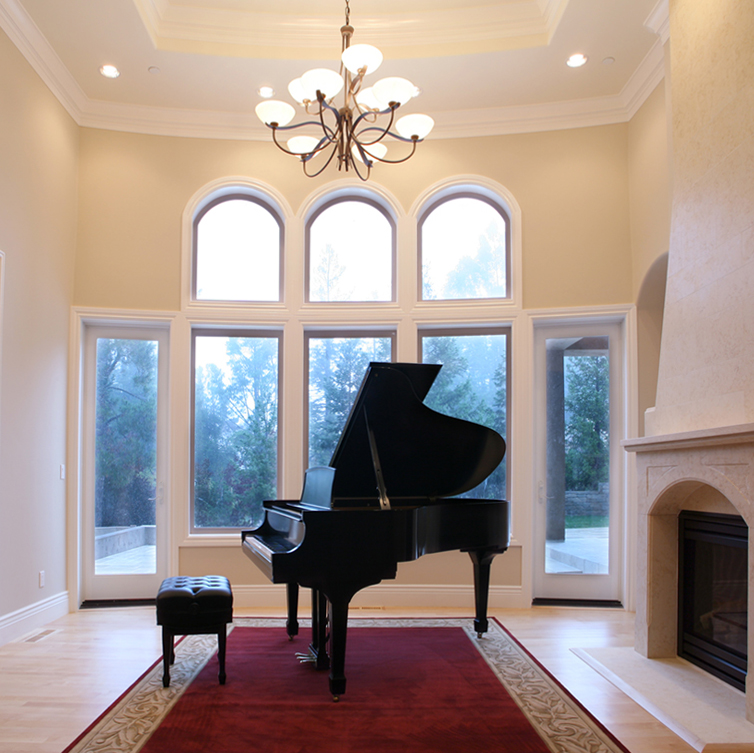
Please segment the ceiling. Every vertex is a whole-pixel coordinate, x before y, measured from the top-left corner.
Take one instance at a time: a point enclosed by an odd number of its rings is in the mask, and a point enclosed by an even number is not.
[[[277,98],[289,101],[288,82],[313,66],[337,68],[346,0],[39,0],[0,0],[0,24],[79,125],[147,133],[268,140],[269,134],[254,115],[260,85],[273,86]],[[663,44],[667,37],[667,0],[354,0],[349,0],[353,41],[377,45],[386,57],[373,79],[398,75],[412,80],[423,92],[401,110],[427,113],[437,121],[431,138],[478,136],[626,122],[663,77]],[[586,53],[589,62],[581,68],[571,70],[564,62],[574,52]],[[122,75],[108,81],[98,73],[103,63],[116,64]]]

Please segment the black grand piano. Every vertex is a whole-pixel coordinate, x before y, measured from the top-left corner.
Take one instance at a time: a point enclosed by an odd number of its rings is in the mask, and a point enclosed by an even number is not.
[[[297,633],[298,585],[312,589],[312,642],[308,655],[318,668],[330,668],[329,688],[335,700],[345,692],[345,651],[349,601],[361,589],[396,576],[398,562],[414,560],[425,554],[454,550],[469,552],[473,565],[475,593],[475,629],[479,637],[488,630],[487,609],[490,569],[493,558],[507,549],[509,541],[509,512],[507,500],[448,498],[476,487],[498,466],[505,454],[505,442],[497,432],[483,426],[435,412],[422,402],[442,366],[431,364],[397,363],[370,363],[329,466],[307,469],[300,501],[264,501],[265,519],[257,529],[242,532],[242,550],[274,583],[287,583],[289,638]]]

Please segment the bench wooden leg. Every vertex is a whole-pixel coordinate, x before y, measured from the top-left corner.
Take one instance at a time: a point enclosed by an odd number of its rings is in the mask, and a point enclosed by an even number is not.
[[[163,659],[163,687],[168,687],[170,683],[170,665],[174,663],[175,658],[174,647],[174,637],[172,633],[163,626],[162,637]]]
[[[219,672],[219,680],[220,684],[225,684],[226,679],[225,666],[225,660],[227,636],[227,629],[225,625],[223,625],[222,629],[218,631],[218,650]]]

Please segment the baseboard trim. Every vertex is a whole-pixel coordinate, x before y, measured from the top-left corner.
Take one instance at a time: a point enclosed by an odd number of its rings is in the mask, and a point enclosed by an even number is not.
[[[381,584],[366,588],[357,593],[351,603],[351,607],[372,609],[385,608],[441,608],[445,607],[474,609],[474,585]],[[285,604],[285,585],[265,585],[233,585],[234,605],[243,608],[268,607],[279,607]],[[531,603],[526,603],[521,586],[491,586],[489,592],[489,608],[529,608]]]
[[[0,645],[13,641],[44,625],[69,613],[69,592],[65,591],[0,617]]]

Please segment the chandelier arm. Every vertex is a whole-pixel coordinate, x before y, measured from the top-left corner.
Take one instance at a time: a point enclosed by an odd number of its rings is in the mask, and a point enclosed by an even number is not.
[[[411,137],[405,137],[392,131],[389,131],[377,126],[372,126],[362,129],[358,134],[354,134],[357,138],[366,133],[373,131],[377,131],[381,134],[380,138],[365,143],[365,146],[377,143],[386,136],[389,136],[397,141],[403,142],[409,144],[414,142],[423,143],[424,139]]]
[[[411,152],[405,157],[398,159],[387,159],[373,155],[368,150],[368,146],[376,142],[369,142],[371,143],[363,146],[356,140],[354,140],[361,148],[371,159],[386,164],[399,164],[405,162],[413,156],[416,150],[416,146],[420,139],[404,139],[402,138],[399,140],[411,142],[412,146]]]
[[[366,168],[366,174],[363,175],[358,164],[358,160],[353,159],[350,153],[348,155],[346,170],[350,164],[357,176],[363,181],[367,181],[370,176],[372,164],[369,158],[372,155],[368,155],[358,142],[358,141],[353,140],[358,149],[362,157],[362,163]]]
[[[316,177],[322,173],[329,165],[338,149],[337,142],[333,142],[331,152],[329,156],[322,166],[315,172],[309,173],[307,170],[307,165],[310,159],[314,156],[315,152],[303,155],[301,160],[304,174],[308,177]]]
[[[305,153],[291,151],[280,143],[276,137],[276,131],[281,130],[289,130],[293,128],[297,128],[304,125],[310,125],[312,124],[303,123],[295,126],[277,127],[269,126],[272,130],[272,135],[273,143],[283,152],[289,155],[300,157],[307,155],[312,156],[322,151],[330,144],[335,144],[335,142],[330,135],[326,135],[311,152]],[[313,125],[319,125],[316,121]]]
[[[352,131],[355,137],[359,137],[362,134],[371,131],[378,131],[382,135],[368,143],[374,144],[380,141],[388,134],[394,137],[401,138],[389,131],[394,121],[395,111],[400,105],[396,105],[379,112],[372,111],[363,113],[352,123]],[[371,114],[376,116],[389,114],[391,118],[385,127],[375,125],[362,129],[357,135],[356,131],[357,127]],[[366,121],[377,123],[376,118],[372,121]]]

